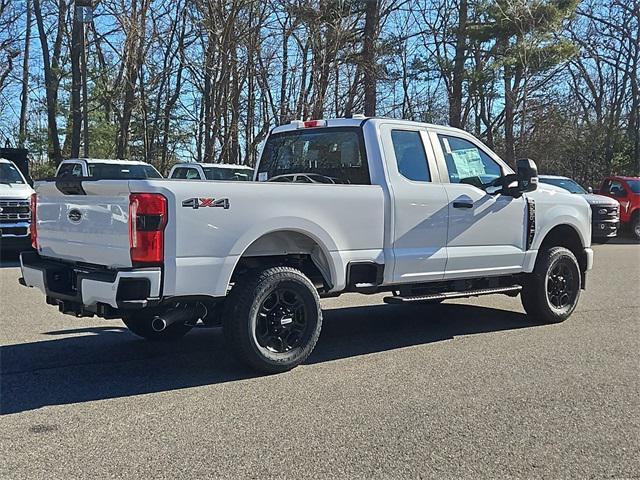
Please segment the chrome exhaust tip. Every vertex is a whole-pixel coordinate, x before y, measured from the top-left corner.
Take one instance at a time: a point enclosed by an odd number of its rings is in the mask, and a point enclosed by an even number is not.
[[[159,317],[155,317],[152,321],[151,325],[152,329],[156,332],[161,332],[166,329],[167,325],[167,323],[163,318]]]

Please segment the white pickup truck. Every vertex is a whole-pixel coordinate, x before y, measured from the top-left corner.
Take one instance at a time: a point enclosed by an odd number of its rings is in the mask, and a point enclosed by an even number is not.
[[[591,209],[584,199],[550,186],[537,188],[537,169],[531,160],[519,161],[517,173],[471,134],[448,127],[381,118],[296,121],[272,130],[255,171],[255,182],[219,182],[171,180],[119,180],[61,179],[40,184],[34,204],[33,240],[36,251],[22,254],[22,284],[42,290],[48,302],[69,315],[121,318],[133,333],[154,341],[180,338],[197,323],[223,326],[227,343],[240,359],[259,371],[274,372],[289,370],[307,359],[319,336],[322,320],[319,298],[349,292],[389,292],[386,303],[431,303],[453,298],[496,293],[521,296],[524,309],[539,322],[561,322],[573,312],[593,260],[591,247]],[[271,178],[299,173],[327,176],[340,182],[321,183],[269,182]]]
[[[25,177],[13,162],[7,159],[0,158],[0,251],[11,248],[27,248],[31,245],[29,232],[30,224],[30,199],[34,192]]]

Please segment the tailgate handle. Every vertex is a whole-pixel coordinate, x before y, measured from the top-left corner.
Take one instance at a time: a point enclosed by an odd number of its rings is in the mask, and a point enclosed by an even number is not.
[[[473,208],[473,204],[472,202],[458,201],[454,201],[453,203],[453,207],[455,208],[459,208],[468,209]]]

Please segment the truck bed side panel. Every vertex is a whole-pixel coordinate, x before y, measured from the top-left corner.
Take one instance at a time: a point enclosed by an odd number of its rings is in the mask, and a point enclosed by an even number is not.
[[[166,234],[164,295],[194,295],[198,294],[220,296],[225,295],[231,274],[238,260],[249,246],[265,234],[280,231],[292,231],[302,233],[316,242],[329,262],[335,291],[343,287],[346,265],[349,261],[362,260],[382,261],[384,218],[383,193],[379,186],[313,184],[292,184],[241,182],[165,181],[130,181],[131,191],[154,191],[167,196],[170,210]],[[272,252],[283,254],[287,253],[284,245],[282,250]],[[200,208],[194,208],[195,198]]]

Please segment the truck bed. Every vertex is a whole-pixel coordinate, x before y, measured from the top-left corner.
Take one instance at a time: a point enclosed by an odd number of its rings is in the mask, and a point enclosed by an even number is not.
[[[287,251],[288,245],[278,241],[255,244],[256,240],[279,231],[299,232],[324,247],[325,251],[318,252],[342,263],[355,260],[372,260],[382,256],[384,237],[384,200],[382,188],[372,185],[295,184],[259,182],[221,182],[165,180],[106,180],[81,182],[83,194],[63,194],[53,181],[39,184],[37,219],[39,254],[44,257],[113,268],[127,268],[133,266],[129,254],[129,193],[159,193],[166,197],[168,206],[168,219],[165,231],[163,286],[164,294],[190,294],[225,295],[230,274],[242,254],[265,255],[292,253]]]

